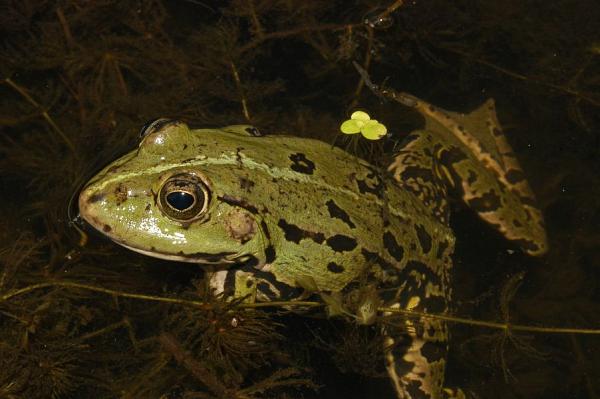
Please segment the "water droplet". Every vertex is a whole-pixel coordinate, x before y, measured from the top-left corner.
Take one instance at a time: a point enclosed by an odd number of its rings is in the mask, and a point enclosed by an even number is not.
[[[394,23],[394,18],[390,15],[383,15],[386,8],[376,8],[366,14],[363,19],[363,22],[370,27],[375,29],[382,30],[390,28]]]

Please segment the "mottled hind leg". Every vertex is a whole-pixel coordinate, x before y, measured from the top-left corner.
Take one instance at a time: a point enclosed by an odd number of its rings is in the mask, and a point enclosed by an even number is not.
[[[449,388],[443,386],[446,363],[445,359],[448,348],[444,342],[434,342],[411,335],[395,339],[388,335],[389,327],[386,328],[384,343],[385,347],[385,364],[388,374],[396,392],[398,399],[448,399],[452,398],[465,399],[469,397],[460,388]]]
[[[421,321],[401,320],[400,325],[394,324],[387,324],[384,328],[384,348],[386,369],[399,398],[406,399],[435,399],[443,397],[443,387],[445,367],[445,358],[447,353],[446,330],[445,326],[438,322],[429,320],[426,325],[421,325]]]
[[[393,297],[386,300],[385,304],[389,311],[384,313],[383,326],[385,366],[398,398],[407,399],[423,399],[458,398],[465,397],[460,389],[452,390],[445,386],[445,372],[449,335],[447,322],[436,318],[423,316],[409,317],[393,312],[392,309],[400,309],[418,314],[448,314],[451,295],[448,285],[448,274],[442,269],[436,269],[433,265],[428,268],[421,262],[411,261],[398,273],[403,282]],[[449,251],[442,258],[449,257]]]

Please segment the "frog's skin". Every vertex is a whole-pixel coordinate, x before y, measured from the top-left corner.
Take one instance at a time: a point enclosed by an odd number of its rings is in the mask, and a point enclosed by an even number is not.
[[[250,295],[256,301],[291,300],[305,296],[308,290],[342,295],[356,289],[359,280],[376,284],[379,298],[362,307],[369,310],[378,305],[441,314],[449,311],[451,258],[455,239],[448,223],[447,193],[457,195],[508,238],[535,256],[547,249],[541,215],[533,204],[533,198],[517,164],[497,128],[493,103],[489,102],[469,116],[457,129],[465,133],[473,115],[486,122],[478,142],[483,150],[496,142],[492,155],[504,169],[501,176],[444,126],[428,119],[427,129],[410,134],[387,172],[379,173],[373,166],[341,150],[316,140],[283,136],[258,137],[253,127],[239,125],[216,129],[191,130],[184,123],[159,119],[144,130],[139,148],[114,161],[90,181],[79,196],[80,215],[95,228],[122,246],[154,257],[203,265],[209,271],[211,287],[230,296]],[[443,388],[448,333],[446,323],[423,317],[384,326],[386,368],[399,398],[463,397],[463,392]],[[430,111],[459,122],[463,116],[448,114],[432,107]]]

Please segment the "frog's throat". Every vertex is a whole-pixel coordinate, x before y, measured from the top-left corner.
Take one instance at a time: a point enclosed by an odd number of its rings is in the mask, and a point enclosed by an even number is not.
[[[220,265],[222,266],[236,264],[244,256],[237,253],[232,252],[216,254],[173,254],[161,252],[154,250],[147,250],[130,246],[113,239],[114,242],[128,249],[141,254],[152,257],[166,260],[207,265]]]

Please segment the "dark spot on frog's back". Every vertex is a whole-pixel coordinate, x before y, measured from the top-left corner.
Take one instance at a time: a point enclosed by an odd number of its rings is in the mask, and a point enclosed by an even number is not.
[[[371,252],[363,248],[362,247],[361,252],[361,253],[367,263],[373,262],[377,264],[382,267],[383,270],[388,271],[394,271],[396,270],[395,266],[388,262],[376,253],[375,252]]]
[[[327,268],[330,272],[335,273],[341,273],[345,270],[344,267],[334,262],[330,262],[329,264],[328,262]]]
[[[312,175],[315,169],[315,163],[307,158],[305,154],[301,153],[293,153],[289,157],[292,162],[291,169],[299,173],[307,174]]]
[[[319,244],[321,244],[325,239],[324,234],[316,232],[305,230],[296,225],[288,223],[285,219],[281,219],[278,221],[278,225],[284,233],[284,236],[286,240],[293,242],[297,244],[303,239],[310,239]]]
[[[412,286],[413,292],[418,287],[422,286],[423,282],[429,283],[440,286],[440,276],[435,273],[429,266],[424,263],[420,261],[414,260],[409,260],[406,264],[402,271],[402,278],[406,281],[408,286]]]
[[[304,236],[303,232],[304,231],[297,226],[292,224],[288,224],[284,219],[279,219],[278,226],[283,230],[286,241],[291,241],[298,244]]]
[[[350,251],[357,247],[357,241],[353,238],[345,235],[337,234],[327,239],[326,243],[330,248],[336,252]]]
[[[431,250],[432,244],[432,238],[430,234],[429,234],[424,226],[420,225],[414,225],[415,229],[419,243],[424,253],[426,254]]]
[[[109,225],[105,224],[104,224],[102,228],[103,232],[107,233],[111,231],[112,229]]]
[[[401,262],[404,256],[404,248],[399,245],[396,240],[392,233],[388,232],[384,232],[383,239],[384,246],[388,252],[396,261]]]
[[[378,173],[372,171],[368,174],[367,174],[365,179],[356,179],[357,186],[360,193],[363,194],[369,193],[373,194],[378,197],[382,196],[383,187],[383,183]]]
[[[275,249],[273,245],[269,245],[265,250],[265,262],[270,264],[274,262],[276,258],[276,253]]]
[[[351,228],[356,228],[355,224],[351,221],[350,216],[331,199],[326,202],[329,213],[332,218],[336,218],[342,221]]]

